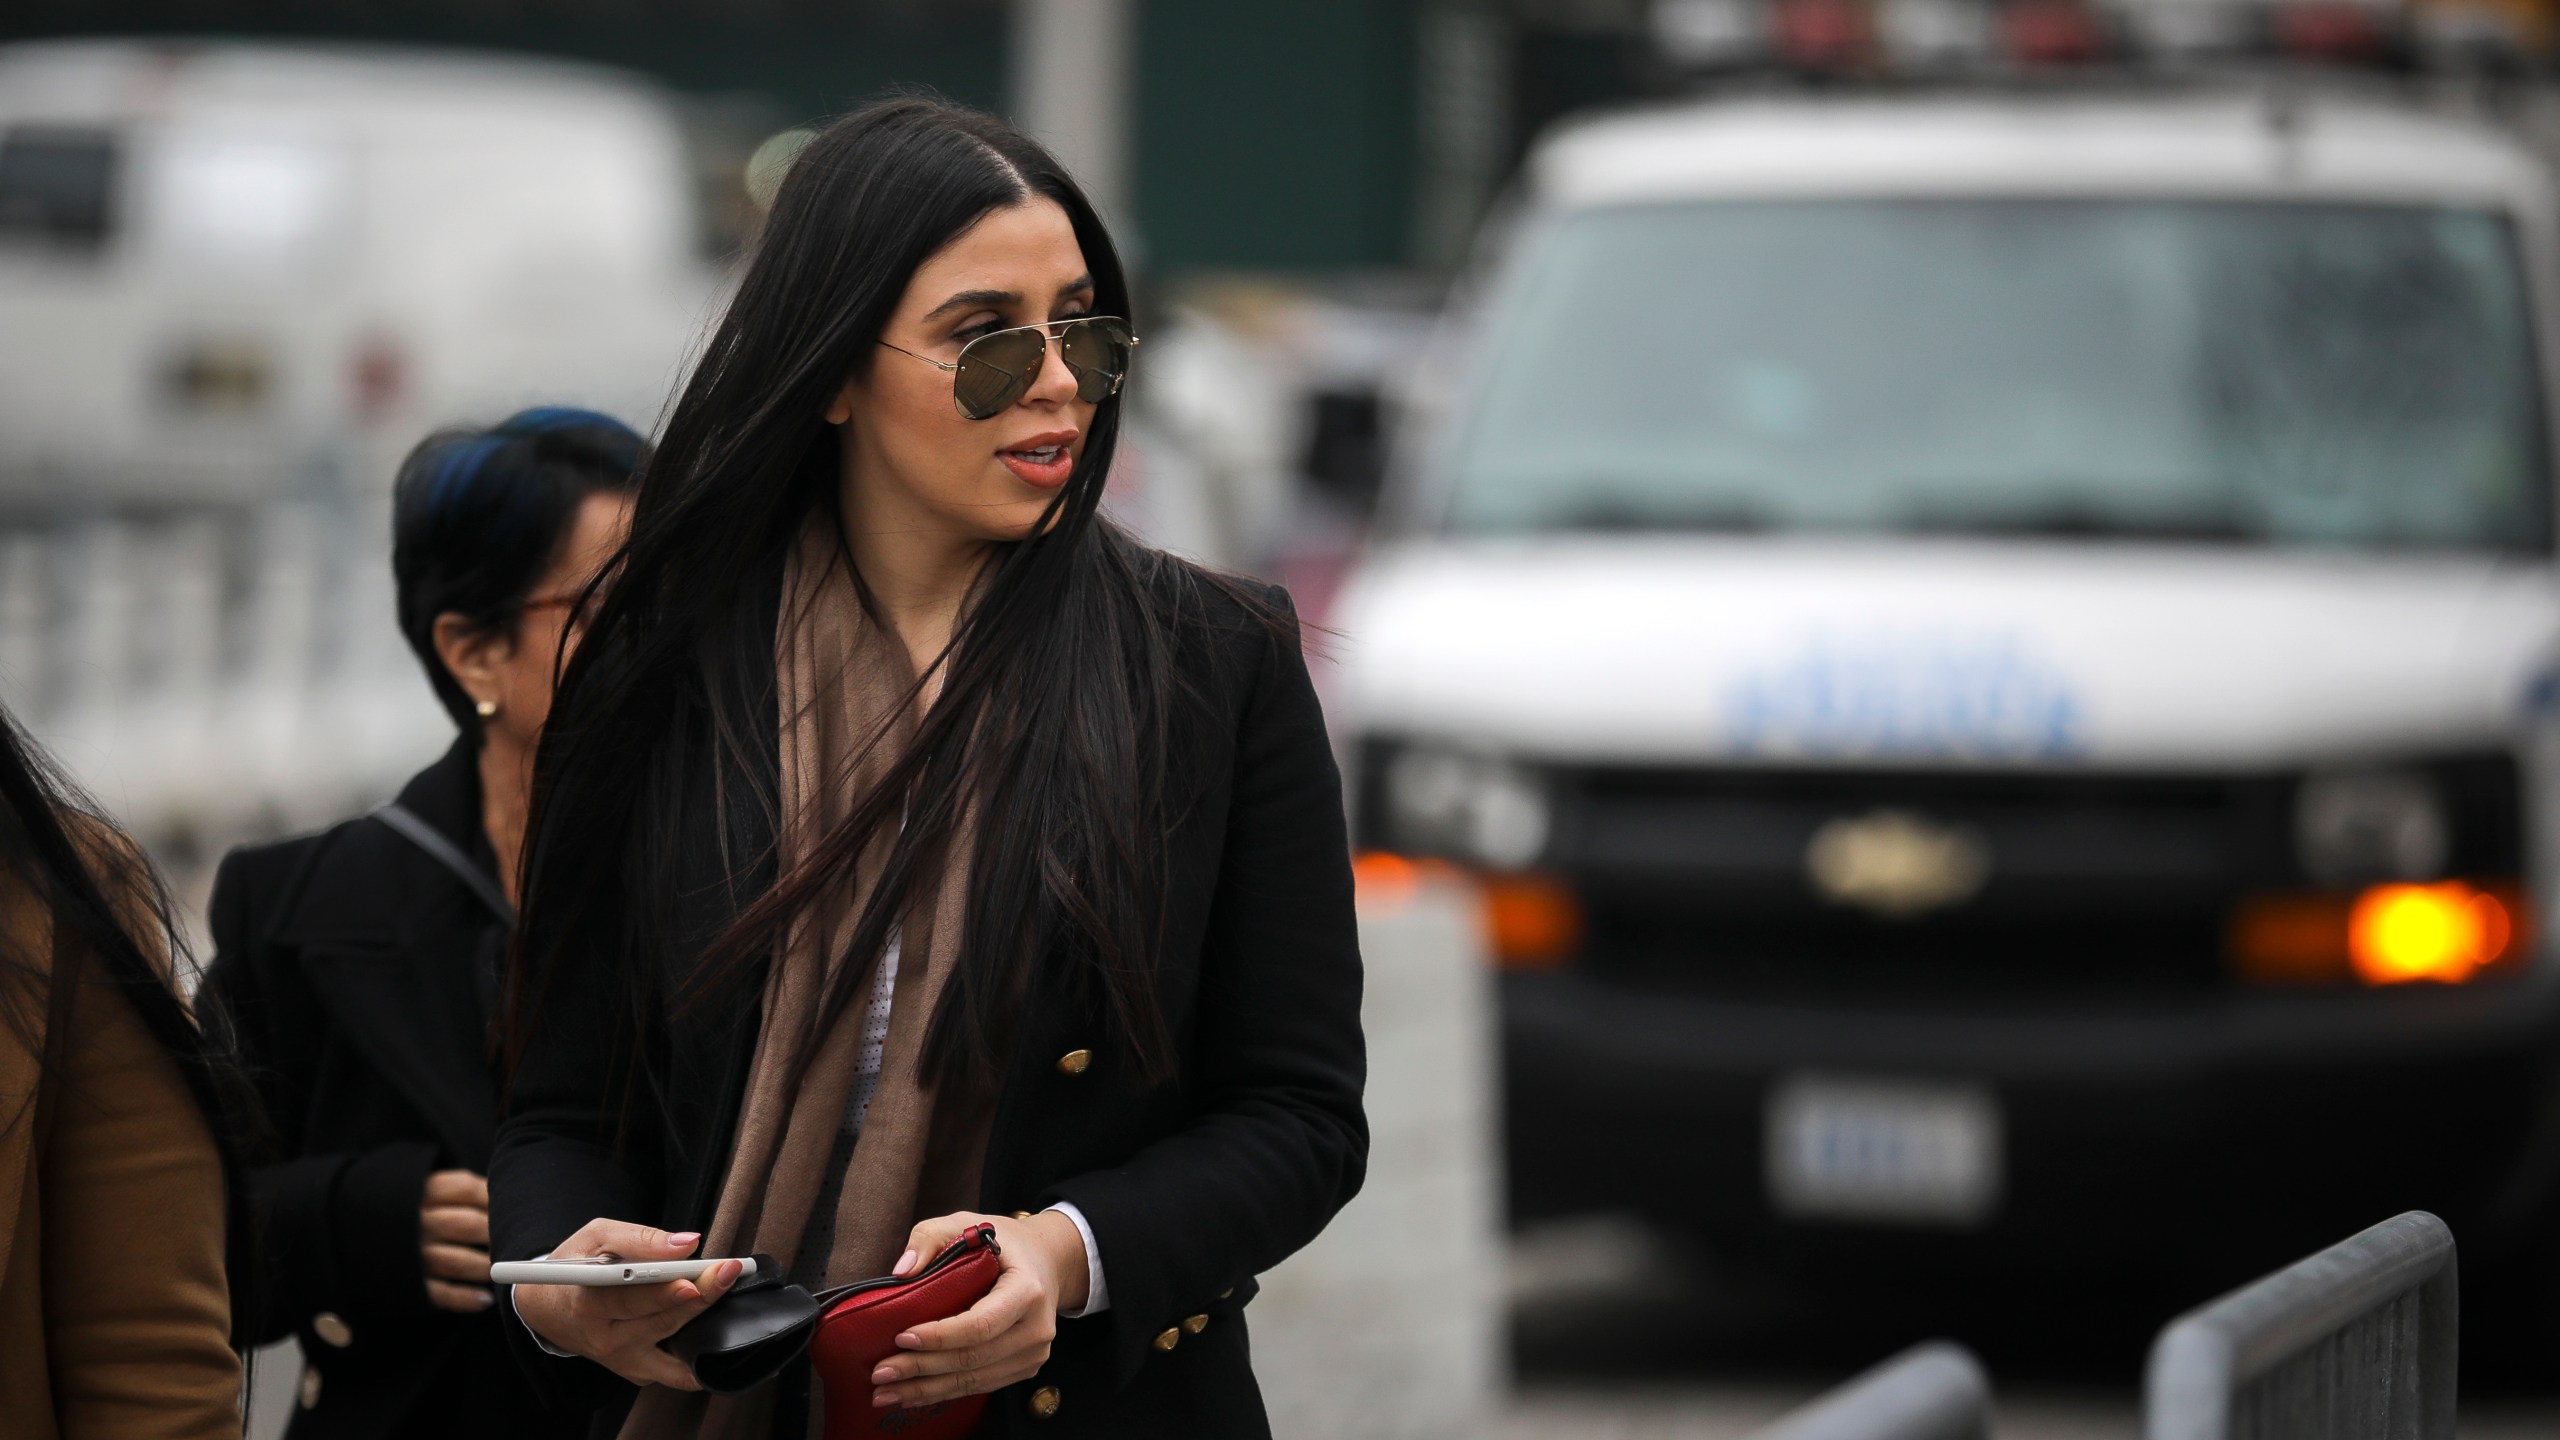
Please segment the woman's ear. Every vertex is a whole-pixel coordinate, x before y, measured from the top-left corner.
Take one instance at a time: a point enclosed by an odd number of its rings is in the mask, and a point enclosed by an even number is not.
[[[840,427],[850,421],[853,415],[859,382],[849,376],[827,407],[824,413],[826,423]]]
[[[480,627],[458,612],[444,612],[436,618],[432,632],[433,646],[449,674],[474,702],[496,702],[504,699],[501,669],[513,658],[514,638],[509,629]]]

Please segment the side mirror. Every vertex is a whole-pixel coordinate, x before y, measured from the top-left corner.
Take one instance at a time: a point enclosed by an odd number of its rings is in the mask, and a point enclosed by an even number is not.
[[[1375,511],[1385,467],[1385,404],[1376,387],[1318,389],[1308,394],[1307,439],[1300,468],[1317,490],[1363,520]]]

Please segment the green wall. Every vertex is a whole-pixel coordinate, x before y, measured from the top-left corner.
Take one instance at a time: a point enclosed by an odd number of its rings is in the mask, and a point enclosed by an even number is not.
[[[1147,265],[1161,272],[1202,266],[1301,269],[1400,264],[1410,256],[1416,154],[1414,104],[1418,30],[1416,0],[1139,0],[1139,39],[1134,100],[1134,201]]]
[[[876,0],[783,0],[751,6],[677,0],[625,0],[621,3],[458,4],[450,0],[268,0],[256,4],[211,0],[11,0],[0,8],[0,40],[66,35],[156,35],[333,39],[513,50],[592,60],[646,72],[681,90],[705,94],[745,94],[767,101],[782,120],[810,118],[850,107],[892,85],[919,84],[980,107],[1001,107],[1007,94],[1008,27],[1004,0],[935,0],[929,4]]]
[[[1501,6],[1503,0],[1131,0],[1136,43],[1131,102],[1135,258],[1156,274],[1204,269],[1321,270],[1402,266],[1427,258],[1418,222],[1432,187],[1417,108],[1429,5]],[[836,112],[896,85],[917,85],[990,109],[1006,106],[1010,55],[1009,0],[508,0],[12,0],[0,6],[0,40],[51,35],[146,34],[342,39],[515,50],[594,60],[650,73],[683,92],[748,101],[746,124],[779,125]],[[1526,76],[1532,105],[1547,92],[1597,88],[1580,64]]]

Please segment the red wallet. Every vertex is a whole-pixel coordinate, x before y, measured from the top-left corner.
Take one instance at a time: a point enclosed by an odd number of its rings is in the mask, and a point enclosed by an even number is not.
[[[960,1314],[988,1294],[1002,1269],[993,1226],[983,1224],[969,1230],[907,1277],[884,1276],[837,1287],[817,1294],[819,1316],[808,1352],[824,1391],[825,1440],[865,1440],[869,1437],[894,1437],[898,1440],[960,1440],[974,1432],[990,1398],[982,1393],[915,1408],[885,1409],[873,1406],[871,1374],[880,1362],[900,1352],[895,1336],[915,1326]]]

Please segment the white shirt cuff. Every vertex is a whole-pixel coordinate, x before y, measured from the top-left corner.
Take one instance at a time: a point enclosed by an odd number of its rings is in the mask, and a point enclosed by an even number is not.
[[[1078,1231],[1082,1241],[1088,1270],[1088,1292],[1084,1304],[1075,1310],[1060,1312],[1062,1318],[1079,1318],[1100,1313],[1109,1308],[1109,1294],[1093,1230],[1080,1209],[1070,1202],[1061,1201],[1046,1208],[1066,1216]]]
[[[524,1325],[525,1331],[546,1354],[561,1358],[576,1358],[574,1353],[554,1346],[537,1332],[532,1331],[529,1325]],[[514,1291],[517,1287],[510,1285],[504,1287],[506,1294],[506,1302],[511,1312],[515,1314],[519,1324],[523,1324],[520,1310],[516,1308]],[[547,1252],[543,1255],[531,1258],[537,1260],[549,1260],[552,1253]]]

